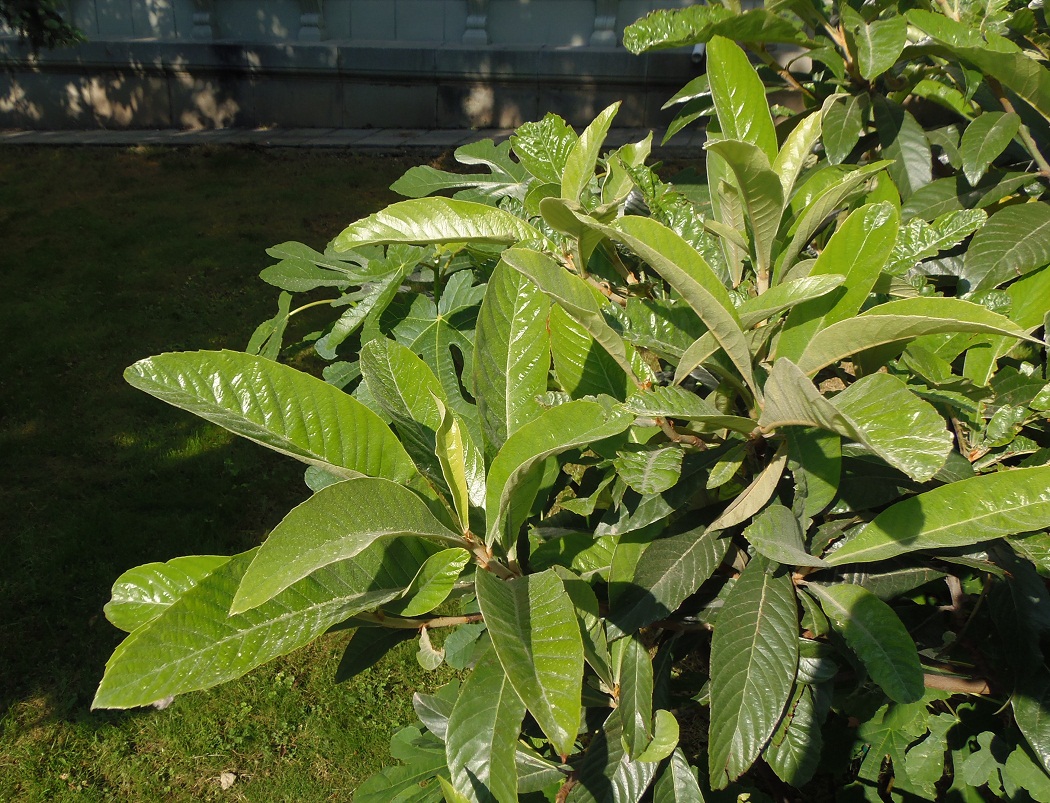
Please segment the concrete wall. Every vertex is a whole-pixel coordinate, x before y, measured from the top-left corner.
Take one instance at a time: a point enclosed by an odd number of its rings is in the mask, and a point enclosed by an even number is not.
[[[659,106],[698,71],[686,51],[667,51],[636,57],[619,45],[623,27],[654,8],[688,6],[693,0],[264,0],[67,0],[69,17],[84,31],[89,41],[75,48],[32,55],[11,36],[0,36],[0,128],[24,128],[289,126],[294,127],[511,127],[554,110],[579,126],[613,100],[624,100],[618,126],[661,126],[670,118]]]

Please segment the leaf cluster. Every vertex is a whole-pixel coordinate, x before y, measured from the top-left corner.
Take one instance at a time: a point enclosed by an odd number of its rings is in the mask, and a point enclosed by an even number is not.
[[[282,289],[276,317],[260,326],[246,352],[167,353],[135,363],[125,374],[133,386],[304,463],[313,496],[289,514],[258,549],[232,558],[200,556],[137,568],[118,579],[106,616],[130,633],[111,658],[94,706],[128,708],[218,684],[334,629],[354,628],[338,674],[351,677],[401,641],[417,639],[420,664],[463,670],[462,681],[413,700],[419,720],[394,736],[392,765],[357,790],[361,801],[700,801],[726,794],[817,799],[828,784],[870,801],[988,794],[1048,800],[1050,678],[1039,642],[1050,629],[1050,432],[1045,327],[1050,308],[1050,236],[1039,165],[996,163],[1009,149],[961,147],[958,171],[935,179],[932,139],[889,104],[897,136],[878,140],[882,82],[929,54],[949,72],[976,59],[977,39],[887,47],[901,25],[885,4],[838,10],[826,22],[843,37],[841,86],[859,75],[873,99],[859,118],[873,145],[834,145],[853,97],[836,92],[776,125],[761,74],[737,43],[792,42],[818,48],[808,4],[784,4],[741,14],[707,5],[652,16],[627,31],[635,49],[706,41],[709,67],[701,94],[711,103],[704,177],[666,181],[649,165],[650,139],[605,151],[615,104],[578,135],[554,114],[520,128],[506,144],[478,143],[456,151],[470,175],[414,167],[393,186],[409,198],[348,226],[323,253],[292,242],[274,248],[262,279]],[[306,307],[327,305],[337,314],[307,340],[327,364],[323,380],[279,362],[290,319]],[[987,111],[980,146],[1007,132],[1025,146],[1021,125]],[[985,8],[982,43],[1009,17]],[[916,10],[908,11],[905,37],[921,29]],[[1018,102],[1030,96],[998,78]]]

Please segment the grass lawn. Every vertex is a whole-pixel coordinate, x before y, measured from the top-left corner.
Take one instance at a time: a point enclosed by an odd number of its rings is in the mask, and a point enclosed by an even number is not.
[[[396,199],[386,187],[417,159],[349,157],[332,153],[260,151],[246,149],[164,150],[41,149],[7,146],[0,155],[0,459],[0,801],[349,801],[353,789],[385,761],[391,729],[409,718],[411,690],[437,686],[447,678],[420,670],[410,644],[351,682],[335,686],[331,679],[348,634],[339,633],[218,689],[183,696],[165,711],[89,712],[89,705],[109,654],[123,636],[101,614],[113,581],[128,567],[186,554],[232,554],[256,544],[307,493],[300,465],[132,390],[120,374],[133,361],[165,350],[243,348],[257,323],[274,314],[277,291],[256,278],[269,261],[263,249],[289,239],[321,247],[346,224]],[[238,775],[232,788],[220,790],[221,772]]]

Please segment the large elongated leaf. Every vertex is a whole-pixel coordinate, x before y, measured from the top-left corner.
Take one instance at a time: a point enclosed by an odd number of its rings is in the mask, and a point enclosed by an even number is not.
[[[894,162],[887,169],[901,195],[904,201],[917,190],[932,181],[932,155],[928,141],[921,126],[907,110],[881,95],[876,95],[873,101],[873,116],[883,155]]]
[[[515,537],[516,523],[507,521],[514,492],[532,468],[550,456],[618,434],[627,428],[634,419],[627,412],[618,409],[609,410],[595,402],[579,400],[548,409],[509,438],[492,463],[489,470],[486,510],[489,517],[487,529],[489,544],[499,542],[506,545],[509,539]]]
[[[475,202],[441,198],[424,198],[402,201],[349,226],[334,239],[333,246],[336,251],[346,251],[365,245],[399,243],[432,243],[469,242],[510,244],[518,241],[539,238],[541,234],[522,219],[501,209]]]
[[[857,316],[832,325],[816,334],[805,346],[797,364],[804,372],[810,375],[849,356],[887,344],[900,344],[902,350],[907,342],[922,335],[955,332],[978,332],[1030,339],[1023,330],[1009,319],[981,305],[955,298],[920,297],[893,301],[875,306]]]
[[[1036,202],[1008,206],[991,216],[988,221],[974,236],[967,251],[962,271],[963,288],[970,291],[993,288],[1000,284],[1034,270],[1050,262],[1050,205]]]
[[[759,512],[773,496],[787,462],[786,448],[781,446],[767,465],[709,526],[711,531],[728,529],[746,521]]]
[[[796,126],[787,137],[772,164],[772,169],[781,179],[783,198],[789,198],[794,188],[796,181],[822,134],[822,116],[818,113],[812,113]]]
[[[659,418],[671,418],[696,422],[715,428],[725,428],[749,434],[755,430],[755,420],[746,417],[723,414],[696,394],[676,386],[659,386],[646,391],[633,394],[624,406],[639,416]]]
[[[791,695],[798,661],[798,614],[794,588],[787,572],[769,573],[765,561],[756,558],[747,566],[730,592],[719,615],[711,647],[711,713],[708,755],[712,787],[722,788],[745,772],[753,763],[773,732]]]
[[[845,277],[837,274],[827,274],[796,279],[773,287],[760,295],[747,299],[735,309],[743,328],[748,329],[774,316],[799,304],[826,295],[841,285],[845,281]]]
[[[891,253],[897,236],[899,218],[895,209],[887,203],[865,205],[852,213],[834,234],[810,271],[810,276],[833,275],[846,276],[842,288],[821,297],[795,306],[788,315],[777,346],[777,356],[797,360],[817,332],[837,322],[853,317],[867,299]]]
[[[857,144],[864,129],[864,109],[867,102],[867,95],[857,94],[838,99],[825,106],[823,125],[823,140],[829,162],[836,165],[842,163],[849,155]]]
[[[764,758],[783,781],[797,788],[809,782],[817,770],[821,758],[823,743],[821,731],[821,722],[817,720],[812,687],[799,682],[782,720],[764,751]]]
[[[518,248],[511,248],[503,253],[503,261],[526,276],[542,291],[560,305],[562,309],[585,328],[588,332],[616,361],[630,378],[635,375],[622,338],[606,321],[601,312],[599,302],[585,281],[556,263],[551,257],[539,252]]]
[[[550,303],[544,294],[524,275],[501,261],[488,283],[478,319],[475,338],[474,387],[483,429],[489,449],[495,454],[511,434],[540,413],[541,407],[535,398],[547,390],[547,379],[550,369],[550,348],[546,326]]]
[[[536,720],[556,751],[564,757],[572,753],[581,714],[580,686],[582,682],[584,659],[583,643],[572,602],[556,572],[547,571],[503,582],[484,570],[478,572],[476,584],[478,600],[496,654],[513,688]]]
[[[849,26],[855,48],[861,76],[870,82],[892,67],[902,52],[907,40],[907,20],[899,15],[869,24],[865,23],[862,17],[849,6],[844,6],[841,11],[843,22]]]
[[[924,676],[914,641],[892,609],[875,595],[858,584],[844,583],[826,586],[811,584],[806,589],[817,598],[832,624],[864,664],[873,681],[879,685],[892,700],[899,703],[911,703],[920,699],[924,692]]]
[[[596,116],[573,146],[566,159],[565,168],[561,176],[561,197],[574,202],[579,201],[588,184],[593,179],[597,159],[612,122],[621,104],[617,102],[606,108]]]
[[[709,143],[709,148],[719,154],[729,165],[735,174],[738,188],[746,210],[757,269],[760,276],[769,277],[773,244],[779,228],[785,202],[780,176],[772,170],[770,161],[762,149],[752,143],[729,139]]]
[[[585,327],[574,319],[556,303],[551,307],[547,325],[550,337],[550,348],[553,361],[554,375],[559,387],[575,399],[587,396],[607,395],[620,400],[626,398],[629,384],[627,374],[611,355],[590,335]]]
[[[976,185],[996,158],[1004,151],[1017,133],[1021,122],[1019,117],[1014,113],[994,112],[985,112],[968,125],[962,137],[960,145],[964,174],[971,185]]]
[[[778,150],[776,135],[765,94],[764,85],[743,50],[731,40],[721,36],[713,36],[707,44],[708,74],[712,96],[722,136],[727,139],[749,142],[761,149],[771,164],[776,157]]]
[[[512,803],[517,800],[516,744],[526,708],[512,686],[495,652],[489,650],[477,664],[463,685],[448,720],[446,753],[453,784],[469,801],[497,801],[501,803]]]
[[[980,476],[945,485],[895,504],[885,510],[825,559],[829,564],[836,565],[883,560],[913,551],[963,547],[1005,536],[1044,529],[1050,525],[1050,466],[1014,469]]]
[[[747,344],[725,287],[700,253],[674,231],[649,218],[631,216],[622,218],[613,225],[605,225],[584,216],[576,216],[586,225],[625,245],[649,263],[686,301],[701,319],[750,385],[754,388],[754,381]]]
[[[878,373],[860,379],[831,401],[825,399],[797,366],[787,360],[777,359],[766,385],[766,402],[759,424],[770,429],[785,426],[814,426],[834,432],[862,444],[891,465],[919,481],[930,479],[944,465],[953,441],[935,408],[912,393],[901,380],[888,374]]]
[[[707,531],[698,529],[654,541],[646,548],[637,562],[631,584],[614,596],[610,619],[622,632],[631,633],[671,614],[712,575],[724,559],[730,543],[721,530]]]
[[[629,635],[615,643],[614,650],[619,653],[619,664],[617,674],[619,692],[618,706],[623,726],[623,738],[628,757],[635,761],[646,749],[653,736],[652,722],[653,712],[653,667],[648,651],[636,635]]]
[[[820,192],[805,208],[796,221],[789,229],[790,241],[778,257],[774,282],[779,283],[780,279],[795,263],[802,250],[825,222],[839,207],[865,181],[888,165],[889,161],[879,161],[850,171],[839,180]],[[828,273],[841,273],[831,269]]]
[[[691,766],[680,748],[676,748],[662,770],[654,786],[653,803],[704,803],[704,798],[699,786],[696,770]]]
[[[919,9],[912,9],[907,12],[908,21],[935,39],[943,46],[960,58],[972,64],[985,73],[992,76],[1029,103],[1045,118],[1050,119],[1050,72],[1036,59],[1021,51],[1019,47],[1003,37],[988,33],[986,42],[977,30],[957,21],[949,19],[945,15]]]
[[[592,739],[577,775],[577,784],[569,794],[568,803],[637,803],[652,782],[658,766],[656,762],[631,761],[624,750],[622,721],[619,709],[614,709],[605,722],[602,728]]]
[[[151,563],[136,567],[123,573],[113,584],[111,600],[103,607],[106,618],[115,626],[128,633],[157,617],[200,581],[230,560],[228,556],[181,556],[165,563]]]
[[[809,554],[804,547],[802,529],[794,513],[783,505],[772,504],[761,512],[744,532],[744,536],[755,548],[759,553],[770,559],[786,565],[814,566],[819,567],[826,565],[824,561]]]
[[[420,477],[407,453],[383,421],[365,406],[326,382],[270,360],[229,351],[209,352],[168,353],[140,361],[125,370],[125,379],[135,387],[249,439],[341,477],[372,476],[407,484]]]
[[[325,566],[354,557],[378,540],[416,536],[459,545],[463,540],[441,524],[413,492],[389,480],[361,477],[325,487],[294,509],[280,522],[257,552],[241,583],[231,609],[232,614],[242,613],[263,604],[294,583]]]
[[[333,625],[361,611],[375,607],[398,596],[433,549],[417,539],[400,539],[377,544],[352,559],[329,566],[292,586],[276,598],[250,611],[232,616],[228,613],[236,591],[253,555],[249,552],[235,557],[202,580],[146,626],[134,631],[112,655],[92,706],[96,708],[129,708],[148,704],[173,695],[208,688],[240,676],[267,661],[303,646]]]

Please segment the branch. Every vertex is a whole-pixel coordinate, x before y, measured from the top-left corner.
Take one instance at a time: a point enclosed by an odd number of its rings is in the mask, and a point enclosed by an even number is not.
[[[992,692],[987,681],[980,678],[967,678],[924,673],[924,683],[926,688],[945,690],[950,692],[979,695],[988,695]]]
[[[419,619],[413,619],[384,615],[380,613],[360,613],[353,618],[374,623],[390,629],[414,629],[419,630],[425,627],[429,629],[437,627],[448,627],[479,622],[483,620],[482,614],[471,614],[459,616],[452,616],[438,617],[427,620]]]

